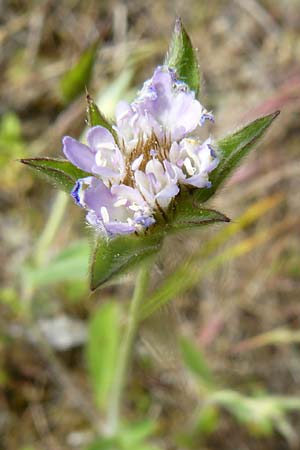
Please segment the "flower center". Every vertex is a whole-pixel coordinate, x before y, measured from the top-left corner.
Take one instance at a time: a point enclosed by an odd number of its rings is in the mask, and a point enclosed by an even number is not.
[[[145,140],[141,135],[139,138],[137,144],[133,150],[128,154],[128,153],[124,144],[125,143],[119,144],[122,149],[124,155],[126,155],[126,173],[124,178],[123,183],[129,186],[134,186],[134,171],[136,167],[136,163],[139,158],[141,159],[139,166],[139,170],[144,171],[146,167],[147,163],[155,157],[161,162],[168,158],[171,145],[171,140],[165,134],[162,140],[159,140],[153,132],[152,135]]]

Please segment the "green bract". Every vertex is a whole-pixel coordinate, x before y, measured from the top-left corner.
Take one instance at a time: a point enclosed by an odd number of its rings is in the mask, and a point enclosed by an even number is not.
[[[165,65],[176,70],[178,77],[188,85],[192,91],[198,94],[200,87],[200,75],[196,52],[192,45],[191,41],[179,18],[176,21],[170,47],[165,60]]]
[[[89,175],[85,172],[71,164],[69,161],[63,159],[53,158],[43,157],[45,158],[35,158],[21,159],[21,162],[27,165],[32,168],[36,169],[41,175],[45,177],[56,187],[69,192],[71,191],[75,184],[77,179],[85,177]]]

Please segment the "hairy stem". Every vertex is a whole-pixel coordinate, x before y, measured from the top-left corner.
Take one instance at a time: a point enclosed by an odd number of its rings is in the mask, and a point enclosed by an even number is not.
[[[134,292],[131,301],[125,333],[120,350],[120,352],[115,375],[110,402],[108,409],[107,424],[107,433],[110,435],[115,435],[119,427],[120,413],[124,389],[126,384],[129,365],[131,358],[133,345],[139,320],[139,314],[141,303],[145,298],[145,294],[147,289],[149,277],[149,268],[148,264],[144,264],[138,271]]]

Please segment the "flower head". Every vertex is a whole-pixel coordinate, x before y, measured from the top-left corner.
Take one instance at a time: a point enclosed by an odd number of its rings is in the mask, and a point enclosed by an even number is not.
[[[83,144],[68,136],[63,138],[63,152],[70,162],[92,176],[78,180],[72,192],[75,202],[87,210],[87,222],[101,232],[110,236],[142,231],[155,223],[159,215],[166,211],[171,201],[177,196],[184,185],[194,188],[210,187],[209,174],[219,163],[211,138],[202,143],[197,138],[191,138],[190,134],[203,125],[206,120],[214,121],[212,114],[206,111],[186,84],[177,78],[175,71],[165,66],[161,66],[156,69],[152,78],[145,82],[133,103],[119,102],[116,111],[116,123],[113,127],[114,135],[103,126],[91,127],[87,135],[87,145]]]
[[[198,125],[203,125],[206,119],[213,120],[213,116],[207,112],[195,98],[195,93],[189,89],[185,83],[177,79],[175,71],[167,67],[159,66],[155,71],[153,77],[144,83],[143,87],[133,103],[120,102],[117,108],[116,115],[116,130],[125,142],[128,149],[134,148],[141,135],[144,140],[151,137],[153,132],[160,142],[167,138],[171,141],[177,141],[183,138],[196,129]]]

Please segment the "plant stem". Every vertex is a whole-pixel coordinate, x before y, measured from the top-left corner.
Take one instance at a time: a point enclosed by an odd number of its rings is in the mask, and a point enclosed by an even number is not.
[[[108,408],[107,423],[107,433],[112,436],[116,434],[119,428],[120,412],[122,402],[123,394],[127,379],[127,375],[129,364],[131,359],[133,344],[136,333],[139,320],[139,314],[141,302],[144,300],[149,278],[149,268],[148,264],[144,264],[139,270],[136,280],[133,296],[131,300],[127,325],[121,347],[116,370],[114,382],[112,388],[110,403]]]
[[[35,263],[39,267],[44,263],[47,251],[52,241],[56,234],[65,213],[68,201],[68,197],[65,192],[59,191],[56,196],[49,216],[45,227],[36,245],[34,256]]]

